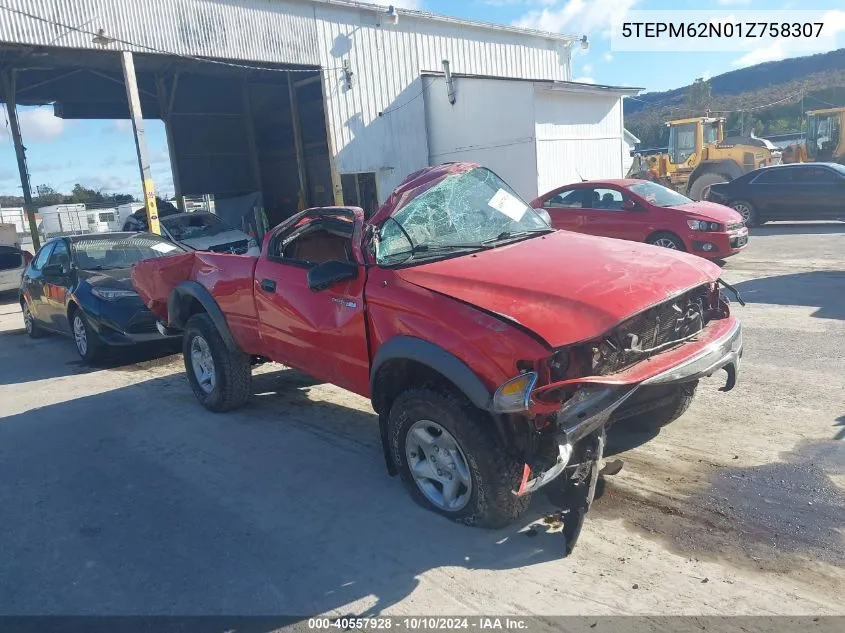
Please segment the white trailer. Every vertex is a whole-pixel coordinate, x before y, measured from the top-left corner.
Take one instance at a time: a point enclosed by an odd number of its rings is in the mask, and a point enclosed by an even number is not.
[[[18,236],[18,232],[15,224],[2,223],[4,224],[0,224],[0,246],[7,246],[20,247],[20,242]]]

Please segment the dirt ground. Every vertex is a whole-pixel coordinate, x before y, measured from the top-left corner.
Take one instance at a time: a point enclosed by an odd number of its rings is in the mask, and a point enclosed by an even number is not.
[[[0,614],[551,614],[819,615],[845,612],[845,225],[775,225],[754,230],[748,250],[725,264],[725,278],[737,286],[749,305],[735,308],[744,322],[746,351],[738,387],[727,394],[718,391],[725,374],[703,381],[691,411],[653,438],[613,432],[611,442],[626,464],[622,472],[604,482],[574,554],[562,559],[563,539],[537,522],[548,508],[538,498],[521,524],[494,532],[457,525],[417,507],[384,469],[375,416],[366,400],[275,365],[261,367],[254,382],[256,396],[244,410],[215,416],[197,405],[184,377],[181,356],[154,348],[118,358],[95,371],[81,365],[68,338],[27,339],[15,297],[3,297],[0,314]]]

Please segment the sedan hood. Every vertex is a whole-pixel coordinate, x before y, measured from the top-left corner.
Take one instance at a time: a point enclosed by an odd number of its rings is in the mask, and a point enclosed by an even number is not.
[[[77,270],[78,279],[87,281],[89,285],[95,287],[134,290],[131,280],[131,268],[120,268],[99,271],[97,270]]]
[[[516,323],[534,332],[553,348],[596,338],[630,316],[704,283],[718,280],[721,270],[717,265],[696,256],[648,245],[613,239],[558,231],[551,234],[480,252],[398,270],[397,274],[406,281],[467,303]]]
[[[706,201],[700,201],[693,203],[672,207],[672,209],[688,215],[694,219],[704,219],[729,225],[739,223],[743,221],[742,216],[736,211],[724,205]]]
[[[180,240],[180,243],[197,250],[207,250],[213,247],[221,246],[238,242],[244,241],[249,239],[247,235],[241,231],[234,229],[207,236],[199,236],[192,238]]]

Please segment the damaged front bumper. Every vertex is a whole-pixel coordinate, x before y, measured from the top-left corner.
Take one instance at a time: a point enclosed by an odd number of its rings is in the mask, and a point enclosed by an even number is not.
[[[556,463],[531,477],[531,469],[526,464],[520,488],[512,492],[518,496],[533,493],[558,478],[569,465],[576,443],[604,428],[615,411],[642,386],[653,385],[665,385],[688,382],[712,375],[723,368],[727,374],[727,380],[721,391],[730,391],[737,381],[743,350],[742,327],[736,320],[727,333],[708,343],[689,357],[670,367],[661,369],[652,375],[638,376],[639,380],[633,381],[621,376],[593,377],[564,381],[543,387],[538,392],[558,388],[567,384],[580,386],[572,397],[565,403],[557,414],[556,425],[560,431],[555,437],[558,447]]]

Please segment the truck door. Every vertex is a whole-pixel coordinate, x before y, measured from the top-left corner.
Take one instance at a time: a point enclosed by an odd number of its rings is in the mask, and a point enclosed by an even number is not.
[[[313,218],[306,217],[292,226],[281,227],[268,243],[267,253],[260,258],[255,271],[255,293],[260,335],[270,358],[292,366],[318,379],[332,383],[362,395],[369,394],[369,363],[363,297],[366,272],[359,255],[352,247],[353,221],[325,215],[326,211],[317,210],[318,216]],[[316,266],[329,261],[347,262],[356,276],[319,291],[310,290],[308,282],[308,271]]]

